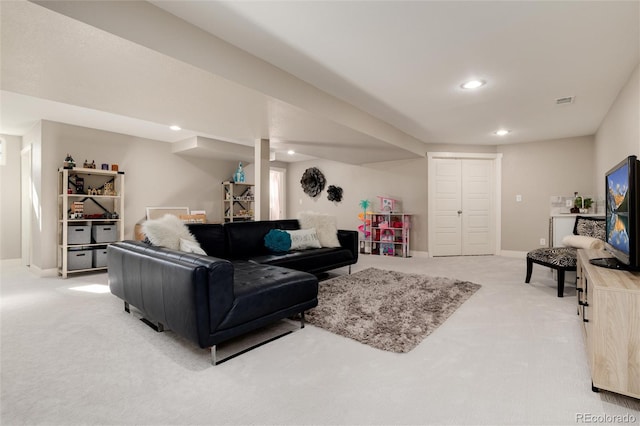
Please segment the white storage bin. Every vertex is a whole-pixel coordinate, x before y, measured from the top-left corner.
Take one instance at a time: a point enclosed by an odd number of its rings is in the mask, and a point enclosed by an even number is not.
[[[69,225],[68,230],[68,244],[89,244],[91,241],[91,225]]]
[[[99,248],[95,248],[93,251],[93,267],[96,268],[106,267],[107,265],[107,247],[103,247]]]
[[[92,249],[86,249],[76,250],[70,249],[67,254],[67,269],[71,270],[90,269],[92,266]]]
[[[91,230],[91,234],[92,238],[95,243],[100,243],[113,242],[117,241],[117,224],[109,224],[107,225],[94,225]]]

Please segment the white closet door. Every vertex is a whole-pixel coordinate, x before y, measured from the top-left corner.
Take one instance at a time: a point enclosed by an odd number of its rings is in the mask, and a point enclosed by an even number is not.
[[[477,159],[434,159],[434,191],[432,201],[435,207],[431,210],[434,215],[433,240],[431,251],[432,256],[477,255],[494,254],[495,241],[494,190],[494,164],[493,160]]]

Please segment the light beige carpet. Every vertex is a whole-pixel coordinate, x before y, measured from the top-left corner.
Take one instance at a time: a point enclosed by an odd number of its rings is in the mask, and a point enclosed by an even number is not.
[[[307,313],[308,322],[337,334],[347,337],[379,349],[400,353],[409,352],[438,327],[463,303],[480,288],[479,284],[447,278],[369,268],[353,274],[341,276],[321,282],[319,288],[319,305]]]

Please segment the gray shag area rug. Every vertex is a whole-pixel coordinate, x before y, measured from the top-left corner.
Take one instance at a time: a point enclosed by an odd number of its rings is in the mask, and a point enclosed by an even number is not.
[[[319,305],[305,314],[307,322],[337,334],[383,350],[400,353],[409,352],[438,327],[460,306],[482,286],[478,284],[447,278],[369,268],[353,274],[341,276],[321,282],[319,286]]]

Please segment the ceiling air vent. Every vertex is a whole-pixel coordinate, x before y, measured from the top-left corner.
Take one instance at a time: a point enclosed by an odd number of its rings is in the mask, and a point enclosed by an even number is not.
[[[569,96],[571,97],[565,97],[557,98],[554,102],[558,105],[567,104],[571,104],[573,103],[575,98],[574,96]]]

